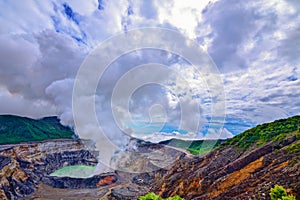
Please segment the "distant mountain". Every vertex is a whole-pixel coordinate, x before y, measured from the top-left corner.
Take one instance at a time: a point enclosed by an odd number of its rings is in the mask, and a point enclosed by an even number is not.
[[[40,141],[50,139],[57,139],[64,138],[66,139],[74,137],[74,132],[68,127],[62,125],[57,117],[47,117],[40,119],[35,120],[30,118],[11,115],[0,115],[0,144],[11,144],[16,143],[36,141]]]

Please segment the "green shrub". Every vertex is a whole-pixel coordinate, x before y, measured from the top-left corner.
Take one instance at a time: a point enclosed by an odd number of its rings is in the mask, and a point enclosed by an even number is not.
[[[270,192],[270,196],[272,200],[281,200],[283,196],[287,196],[286,190],[281,186],[277,185],[273,188],[271,188]]]
[[[282,200],[294,200],[296,199],[292,196],[286,196],[282,197]]]
[[[176,196],[167,198],[167,200],[185,200],[177,195]]]
[[[296,153],[300,151],[300,143],[295,143],[290,145],[286,148],[287,152],[292,153]]]
[[[274,188],[271,188],[270,193],[271,200],[295,200],[295,197],[291,196],[288,196],[286,190],[281,186],[277,185],[276,184]]]
[[[140,195],[139,200],[162,200],[162,198],[157,195],[156,194],[152,192],[153,193],[149,193],[143,196],[141,196]]]
[[[140,195],[139,200],[162,200],[164,199],[152,192],[147,194],[143,196],[141,196]],[[184,200],[184,199],[180,197],[177,195],[173,197],[169,197],[165,200]]]
[[[274,142],[283,140],[284,138],[285,140],[286,135],[282,133],[278,135],[272,140]]]

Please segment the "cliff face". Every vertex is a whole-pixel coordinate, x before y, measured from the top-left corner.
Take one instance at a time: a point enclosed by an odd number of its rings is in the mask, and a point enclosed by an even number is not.
[[[299,140],[296,136],[292,136],[283,140],[275,142],[270,142],[263,146],[253,145],[247,149],[239,149],[233,146],[230,146],[216,150],[203,157],[186,158],[186,156],[182,159],[177,161],[175,165],[164,174],[155,179],[151,190],[165,197],[172,196],[176,194],[181,196],[188,200],[191,199],[242,199],[270,199],[269,194],[270,188],[277,184],[282,185],[287,188],[290,193],[296,195],[300,200],[300,151],[290,151],[291,145],[299,145]]]
[[[56,182],[47,175],[62,167],[70,165],[97,165],[97,152],[93,150],[92,144],[86,140],[82,140],[62,139],[60,140],[53,140],[41,142],[17,144],[18,145],[1,145],[0,154],[0,193],[1,199],[16,199],[30,195],[35,191],[37,186],[42,182],[48,182],[55,186]],[[95,177],[95,188],[97,183],[102,177]],[[76,187],[73,182],[73,187]]]

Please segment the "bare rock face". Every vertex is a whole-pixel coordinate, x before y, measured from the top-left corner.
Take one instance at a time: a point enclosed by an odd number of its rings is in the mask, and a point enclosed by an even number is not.
[[[111,173],[112,174],[107,174],[95,175],[91,177],[86,178],[82,178],[62,177],[56,177],[48,176],[43,178],[42,182],[46,184],[55,188],[71,189],[90,188],[95,188],[107,185],[111,185],[117,181],[117,176],[116,178],[115,174]]]
[[[92,144],[84,140],[54,140],[36,143],[27,143],[15,145],[0,145],[0,199],[70,199],[135,200],[140,196],[152,191],[166,198],[170,196],[179,195],[187,200],[196,199],[212,199],[216,200],[231,199],[241,200],[248,199],[269,199],[270,188],[277,184],[281,185],[288,189],[289,193],[295,195],[299,200],[300,182],[300,151],[287,151],[292,144],[299,144],[299,137],[294,136],[278,141],[272,141],[259,147],[255,144],[246,149],[239,149],[234,146],[221,147],[203,156],[193,156],[181,151],[158,144],[154,144],[132,139],[126,153],[120,153],[111,159],[117,170],[110,173],[102,174],[87,178],[53,177],[48,175],[58,169],[70,165],[96,165],[98,153],[94,149]]]
[[[119,200],[133,200],[144,194],[149,192],[154,183],[154,180],[159,176],[161,177],[169,168],[170,170],[172,166],[185,155],[185,153],[169,147],[159,144],[155,144],[132,138],[129,144],[127,151],[123,153],[121,152],[116,154],[116,156],[112,158],[112,165],[117,169],[116,171],[118,178],[118,185],[109,189],[111,191],[100,199]]]
[[[73,187],[96,187],[97,183],[104,177],[100,176],[91,177],[89,180],[83,182],[75,179],[69,181],[62,180],[58,177],[51,178],[48,175],[56,170],[65,166],[74,165],[88,165],[93,166],[97,164],[97,160],[98,152],[95,151],[91,142],[87,140],[61,139],[63,140],[52,140],[40,142],[27,143],[12,145],[1,145],[0,154],[0,193],[1,199],[17,199],[31,195],[40,183],[44,182],[55,187],[65,187],[69,184]],[[77,180],[78,184],[74,184]],[[63,182],[63,186],[59,184]]]
[[[80,140],[65,139],[61,140],[52,140],[40,142],[26,143],[11,145],[0,145],[0,194],[1,199],[13,199],[30,198],[30,199],[49,198],[78,199],[88,197],[91,199],[138,199],[139,196],[148,192],[153,184],[156,176],[161,176],[167,169],[171,168],[174,163],[184,155],[184,153],[163,145],[155,144],[133,139],[129,145],[126,153],[119,152],[112,160],[112,164],[116,166],[116,171],[85,178],[59,177],[49,176],[52,172],[63,167],[73,165],[84,165],[95,166],[98,162],[98,153],[91,142],[86,140]],[[162,165],[166,169],[161,169]]]
[[[288,145],[299,143],[299,139],[294,136],[285,140],[276,142],[272,142],[260,147],[255,145],[247,149],[238,149],[232,146],[227,147],[216,150],[203,157],[187,158],[185,157],[180,160],[169,170],[162,176],[155,179],[151,190],[163,197],[173,196],[177,194],[183,197],[187,200],[192,199],[216,199],[214,200],[233,199],[241,200],[248,199],[270,199],[269,195],[270,189],[276,184],[283,185],[292,194],[298,199],[300,198],[299,190],[300,186],[300,152],[287,152]]]
[[[111,160],[111,166],[112,166],[119,171],[127,172],[132,173],[138,173],[153,172],[162,169],[166,169],[171,168],[176,161],[178,159],[186,153],[180,151],[161,144],[155,144],[132,138],[129,144],[130,145],[127,151],[117,153]]]

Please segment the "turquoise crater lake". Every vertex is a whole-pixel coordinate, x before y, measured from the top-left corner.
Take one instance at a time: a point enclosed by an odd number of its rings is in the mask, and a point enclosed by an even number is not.
[[[51,176],[64,177],[81,178],[87,178],[93,176],[96,168],[96,166],[90,166],[80,165],[77,165],[73,166],[67,166],[57,170],[49,175]]]

